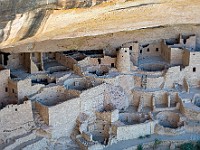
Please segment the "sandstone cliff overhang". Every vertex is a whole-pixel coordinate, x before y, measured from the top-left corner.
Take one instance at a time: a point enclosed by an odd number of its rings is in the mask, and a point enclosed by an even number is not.
[[[74,49],[75,50],[79,49],[80,50],[101,49],[107,47],[119,47],[122,43],[130,41],[140,41],[144,42],[150,40],[156,40],[162,38],[167,38],[172,37],[172,31],[174,35],[180,33],[186,34],[192,32],[197,32],[199,29],[200,19],[199,21],[200,14],[199,5],[200,7],[200,2],[196,0],[195,1],[181,0],[172,1],[168,0],[133,0],[135,1],[119,2],[108,2],[93,7],[64,10],[59,10],[37,9],[21,14],[16,14],[15,19],[7,22],[7,25],[1,30],[2,34],[2,41],[0,44],[0,50],[6,52],[25,52],[38,51],[42,52],[49,51],[62,51]],[[198,34],[197,36],[197,45],[198,43]]]

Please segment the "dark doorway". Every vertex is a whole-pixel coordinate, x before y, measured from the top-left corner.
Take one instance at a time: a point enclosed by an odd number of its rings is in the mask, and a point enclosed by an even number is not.
[[[100,65],[101,63],[101,59],[99,57],[98,62]]]
[[[193,70],[193,72],[196,72],[196,67],[194,67]]]
[[[6,67],[8,60],[8,56],[11,54],[7,53],[2,53],[3,55],[3,65],[5,65]]]

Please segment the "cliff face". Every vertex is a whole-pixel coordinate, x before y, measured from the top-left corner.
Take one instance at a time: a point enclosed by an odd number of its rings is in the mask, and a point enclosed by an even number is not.
[[[11,29],[12,27],[12,22],[16,19],[18,15],[22,15],[30,12],[36,9],[37,9],[56,8],[57,4],[57,0],[1,0],[0,3],[0,43],[4,38],[4,41],[8,35],[5,35],[6,33],[4,33],[4,28],[9,25]],[[38,12],[34,12],[37,14],[35,14],[36,18],[38,16]],[[9,32],[7,33],[8,34],[9,34]]]
[[[199,39],[200,23],[200,9],[199,11],[200,1],[196,0],[191,1],[185,0],[178,0],[174,1],[168,0],[137,0],[124,2],[122,1],[115,1],[102,3],[103,1],[71,1],[64,0],[55,1],[46,0],[48,1],[39,0],[35,1],[31,0],[25,2],[25,0],[5,0],[0,3],[1,8],[0,29],[0,47],[1,51],[19,52],[42,51],[58,51],[74,49],[81,49],[86,50],[95,49],[99,49],[107,47],[119,47],[123,42],[135,41],[146,42],[163,38],[169,38],[178,35],[179,33],[188,34],[192,33],[197,34],[197,45],[200,45]],[[55,10],[60,7],[68,8],[64,10]],[[97,4],[101,5],[93,6]]]

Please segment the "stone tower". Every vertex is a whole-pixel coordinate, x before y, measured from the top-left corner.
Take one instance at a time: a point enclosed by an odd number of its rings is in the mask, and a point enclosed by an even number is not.
[[[129,73],[130,71],[130,55],[129,48],[123,48],[119,49],[117,53],[117,57],[116,68],[117,68],[119,72],[125,73]]]

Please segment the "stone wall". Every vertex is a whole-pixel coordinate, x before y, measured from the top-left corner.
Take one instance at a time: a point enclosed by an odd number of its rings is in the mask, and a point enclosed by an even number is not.
[[[183,78],[184,76],[187,81],[190,87],[192,86],[195,87],[193,86],[197,87],[199,86],[200,76],[200,65],[198,64],[193,64],[191,65],[186,67],[181,71],[181,75]],[[180,76],[179,77],[180,79]]]
[[[190,57],[190,51],[186,49],[184,49],[183,58],[183,66],[188,66],[189,65]]]
[[[26,133],[34,126],[32,108],[31,101],[25,101],[23,104],[19,105],[8,105],[0,111],[0,138],[4,139],[15,136],[20,135]]]
[[[129,105],[128,97],[127,96],[123,89],[124,88],[113,86],[112,86],[108,84],[105,88],[105,94],[104,92],[105,96],[104,94],[105,98],[104,103],[105,106],[111,103],[111,105],[112,103],[114,107],[118,109],[126,109]]]
[[[142,96],[144,102],[143,103],[143,107],[152,107],[152,97],[154,94],[155,100],[155,105],[159,105],[163,104],[167,106],[167,94],[170,94],[171,102],[172,103],[174,104],[179,101],[178,100],[176,96],[177,93],[175,92],[167,92],[162,90],[158,91],[150,92],[142,91],[138,91],[134,90],[133,93],[133,99],[132,103],[134,106],[138,106],[139,104],[139,102]]]
[[[17,88],[18,98],[19,102],[22,102],[25,97],[31,96],[31,95],[36,93],[37,92],[46,85],[41,84],[37,84],[33,85],[32,86],[31,79],[24,79],[26,80],[21,80],[17,82]]]
[[[101,120],[106,121],[110,123],[117,121],[119,118],[119,110],[117,109],[114,110],[101,112],[96,112],[96,118]]]
[[[140,50],[139,54],[140,52],[140,57],[145,57],[149,56],[147,57],[152,56],[160,56],[161,54],[161,43],[159,42],[154,42],[156,43],[147,44],[143,46],[141,46]]]
[[[58,85],[56,86],[46,87],[41,89],[39,93],[31,97],[30,99],[35,100],[36,100],[42,104],[42,105],[49,106],[54,106],[60,103],[64,102],[68,100],[79,96],[80,92],[75,90],[67,90],[62,86]]]
[[[200,52],[190,52],[189,65],[199,65],[200,64],[199,60],[200,54]]]
[[[117,53],[117,57],[116,68],[117,68],[119,72],[126,73],[130,72],[130,66],[131,68],[130,59],[130,52],[129,48],[121,48]]]
[[[4,101],[3,100],[3,98],[8,97],[9,93],[8,95],[8,79],[10,76],[10,70],[8,69],[4,69],[0,66],[1,67],[0,70],[0,94],[1,92],[0,97],[0,102]]]
[[[83,91],[78,98],[74,98],[63,102],[61,103],[57,103],[57,105],[48,106],[48,112],[44,106],[38,106],[41,105],[45,105],[42,103],[38,103],[36,108],[38,109],[40,113],[45,113],[41,115],[44,120],[47,120],[44,122],[48,123],[48,121],[47,116],[49,119],[49,124],[52,128],[52,137],[70,136],[72,132],[72,131],[76,124],[76,120],[79,114],[80,113],[84,113],[91,117],[91,118],[95,118],[96,114],[95,112],[98,111],[103,111],[108,102],[121,108],[122,107],[127,103],[126,101],[126,97],[122,95],[113,95],[105,96],[105,91],[111,88],[111,86],[105,83],[87,90]],[[41,99],[49,99],[50,94],[44,94],[43,97],[38,97]],[[121,92],[119,88],[117,88],[115,93],[120,92]],[[116,101],[116,97],[117,96],[118,100],[119,101],[115,102]],[[54,91],[47,91],[51,93]],[[118,104],[122,105],[123,106],[118,106]]]
[[[102,111],[104,107],[104,102],[105,96],[104,98],[105,88],[106,84],[102,84],[98,86],[87,90],[82,92],[80,96],[81,102],[80,100],[81,108],[81,112],[84,113],[85,113],[91,116],[93,115],[93,116],[95,115],[95,111]]]
[[[196,50],[196,36],[194,35],[180,35],[180,37],[179,41],[182,46],[183,44],[183,47],[190,49],[193,51]]]
[[[36,100],[35,105],[35,107],[38,111],[41,117],[46,124],[49,125],[49,108],[47,106],[43,105],[42,105],[38,102]]]
[[[173,65],[182,65],[183,63],[183,56],[184,50],[183,50],[179,48],[171,48],[171,49],[170,64]]]
[[[147,77],[147,79],[146,88],[151,89],[161,89],[162,86],[164,82],[164,77],[151,78]]]
[[[104,80],[105,82],[110,84],[114,86],[122,87],[127,96],[128,100],[128,103],[131,104],[132,102],[133,97],[131,89],[132,90],[135,86],[135,78],[131,75],[118,75],[118,76],[111,78],[105,78]],[[127,84],[124,84],[125,83]]]
[[[135,125],[119,126],[116,131],[117,131],[116,136],[117,136],[117,140],[127,140],[137,138],[141,136],[150,135],[154,133],[154,131],[155,123],[153,121],[149,121],[151,122],[143,123]],[[130,134],[131,133],[133,134]]]
[[[183,77],[181,73],[180,66],[175,66],[177,67],[172,67],[168,69],[165,75],[164,80],[165,78],[164,88],[172,88],[174,87],[174,83],[178,83],[182,85],[183,81]]]
[[[131,42],[123,44],[122,43],[122,47],[127,48],[129,48],[130,52],[130,58],[134,65],[138,65],[138,59],[140,51],[139,50],[139,43],[137,42]]]
[[[113,58],[109,56],[105,56],[102,58],[95,58],[87,57],[84,59],[78,62],[78,64],[82,67],[88,66],[99,65],[105,65],[112,66],[113,63],[113,66],[116,66],[116,58]]]
[[[8,56],[7,68],[8,67],[10,69],[18,69],[23,66],[24,62],[24,54],[20,53],[22,54],[18,53],[14,53]]]
[[[78,63],[77,62],[76,60],[71,57],[67,56],[64,54],[60,53],[56,53],[56,60],[61,64],[71,69],[73,69],[74,64]]]
[[[12,97],[17,99],[18,95],[18,91],[17,84],[18,80],[16,79],[17,80],[12,80],[10,77],[8,80],[8,87],[9,97]]]
[[[191,103],[182,103],[182,107],[181,112],[188,118],[192,120],[196,120],[200,121],[200,113],[199,115],[200,111],[200,108]]]
[[[170,63],[170,60],[171,56],[170,58],[171,54],[171,49],[166,43],[164,39],[161,43],[161,57],[165,60]]]
[[[76,98],[76,99],[69,100],[60,104],[57,105],[49,108],[49,124],[52,128],[52,137],[57,137],[68,136],[68,138],[71,134],[73,129],[74,129],[76,122],[76,120],[78,116],[81,111],[80,110],[80,103],[81,99],[80,98]]]

